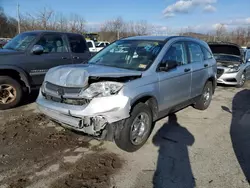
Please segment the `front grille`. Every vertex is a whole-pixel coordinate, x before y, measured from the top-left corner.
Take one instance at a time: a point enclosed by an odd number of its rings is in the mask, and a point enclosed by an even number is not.
[[[44,89],[43,94],[46,99],[49,100],[60,103],[68,104],[73,105],[85,105],[89,103],[90,101],[91,100],[79,98],[79,95],[82,89],[83,88],[69,87],[65,87],[56,85],[49,82],[46,82],[44,86]]]
[[[82,105],[80,106],[88,104],[91,101],[87,99],[72,99],[55,97],[48,95],[44,94],[46,95],[44,95],[47,100],[50,100],[55,102],[67,104],[72,105]]]
[[[56,85],[49,82],[46,82],[45,87],[47,90],[57,93],[59,89],[63,89],[64,94],[78,94],[80,93],[82,88],[72,87],[65,87]]]
[[[224,69],[217,69],[217,78],[218,78],[224,73]]]

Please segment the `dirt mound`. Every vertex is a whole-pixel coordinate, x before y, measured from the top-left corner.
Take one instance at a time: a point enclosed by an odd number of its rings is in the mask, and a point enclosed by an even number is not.
[[[97,149],[89,144],[90,138],[62,128],[57,124],[51,122],[48,118],[43,115],[28,111],[26,112],[19,112],[19,116],[16,112],[10,119],[11,112],[1,114],[4,119],[0,125],[0,185],[5,185],[10,188],[38,187],[41,185],[51,185],[52,188],[61,188],[100,187],[104,188],[110,186],[110,176],[116,172],[121,166],[122,162],[116,154],[106,153],[101,149]]]
[[[106,188],[110,187],[110,176],[116,172],[117,172],[117,170],[121,168],[122,164],[122,162],[117,155],[108,153],[103,153],[105,154],[92,154],[79,161],[73,168],[71,173],[65,177],[62,178],[55,182],[51,187],[52,188]]]

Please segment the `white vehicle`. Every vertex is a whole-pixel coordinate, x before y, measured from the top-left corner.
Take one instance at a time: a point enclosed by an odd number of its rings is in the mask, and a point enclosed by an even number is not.
[[[106,41],[98,41],[97,43],[96,41],[96,46],[99,47],[103,47],[103,48],[109,45],[110,43]]]
[[[92,40],[87,40],[87,44],[90,52],[98,52],[104,48],[105,47],[107,47],[105,46],[110,43],[106,42],[96,42],[96,43]]]

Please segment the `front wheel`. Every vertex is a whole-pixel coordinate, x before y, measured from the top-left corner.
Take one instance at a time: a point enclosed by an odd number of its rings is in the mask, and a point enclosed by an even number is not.
[[[15,107],[16,106],[20,103],[23,93],[21,85],[14,79],[8,76],[0,76],[0,110],[3,110]]]
[[[143,103],[138,103],[133,109],[129,118],[124,121],[123,128],[121,129],[117,138],[115,138],[115,142],[116,144],[119,148],[128,152],[133,152],[141,148],[145,143],[150,135],[152,127],[152,113],[148,105],[147,105]]]
[[[213,90],[212,82],[208,81],[205,85],[203,89],[202,94],[199,98],[194,105],[194,109],[195,108],[199,110],[206,110],[209,106],[211,102],[212,98]]]
[[[243,87],[246,81],[246,76],[245,72],[243,72],[240,78],[239,83],[235,86],[238,88],[239,88]]]

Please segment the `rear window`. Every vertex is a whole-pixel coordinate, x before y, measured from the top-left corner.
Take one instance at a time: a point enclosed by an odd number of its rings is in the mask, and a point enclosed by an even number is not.
[[[202,48],[204,55],[204,59],[206,60],[214,58],[213,57],[213,55],[204,47],[202,47]]]

